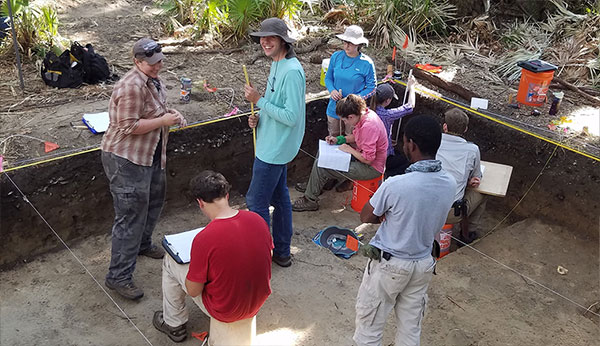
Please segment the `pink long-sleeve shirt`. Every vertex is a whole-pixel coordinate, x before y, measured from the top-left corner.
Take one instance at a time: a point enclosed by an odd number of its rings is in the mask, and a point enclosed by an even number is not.
[[[387,155],[388,140],[385,126],[377,114],[371,110],[367,109],[353,129],[353,133],[358,150],[365,159],[371,162],[371,166],[381,173],[384,172]]]

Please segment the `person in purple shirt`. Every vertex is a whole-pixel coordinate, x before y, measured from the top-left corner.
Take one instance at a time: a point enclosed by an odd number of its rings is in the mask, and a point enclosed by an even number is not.
[[[412,113],[416,103],[416,97],[414,87],[416,81],[414,77],[410,76],[407,83],[408,92],[409,96],[407,102],[399,107],[387,109],[393,99],[398,99],[393,88],[390,84],[384,83],[377,86],[375,97],[374,96],[371,103],[375,105],[375,111],[382,121],[384,123],[388,138],[388,142],[386,166],[386,177],[398,175],[403,173],[410,163],[402,153],[396,153],[394,147],[395,141],[392,140],[392,129],[394,121],[401,119],[405,116]]]

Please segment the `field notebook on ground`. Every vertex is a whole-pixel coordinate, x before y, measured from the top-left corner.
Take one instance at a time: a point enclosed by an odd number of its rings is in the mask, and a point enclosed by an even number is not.
[[[204,227],[180,233],[168,235],[165,235],[162,244],[167,252],[177,263],[181,264],[185,264],[190,262],[191,249],[193,239],[198,233],[204,229]]]

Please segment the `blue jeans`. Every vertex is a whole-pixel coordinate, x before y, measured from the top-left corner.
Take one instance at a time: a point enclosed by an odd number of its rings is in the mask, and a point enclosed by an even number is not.
[[[135,268],[138,253],[150,249],[152,245],[151,239],[153,231],[158,221],[163,206],[166,188],[165,170],[161,169],[160,160],[154,160],[153,164],[149,167],[137,165],[126,159],[107,152],[102,152],[102,161],[106,175],[109,180],[110,189],[113,199],[115,217],[112,232],[111,260],[106,280],[113,284],[124,285],[131,282]]]
[[[270,164],[255,158],[251,183],[248,191],[246,195],[246,202],[249,210],[258,214],[270,225],[269,205],[274,205],[272,232],[274,243],[274,250],[273,252],[275,256],[286,257],[290,255],[290,248],[292,233],[292,215],[291,202],[287,185],[287,165]]]

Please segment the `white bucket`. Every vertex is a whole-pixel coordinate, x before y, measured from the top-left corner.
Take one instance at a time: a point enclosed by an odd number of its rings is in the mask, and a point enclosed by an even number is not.
[[[321,71],[320,80],[320,84],[323,86],[325,86],[325,76],[327,72],[329,66],[330,60],[329,58],[322,60]]]

